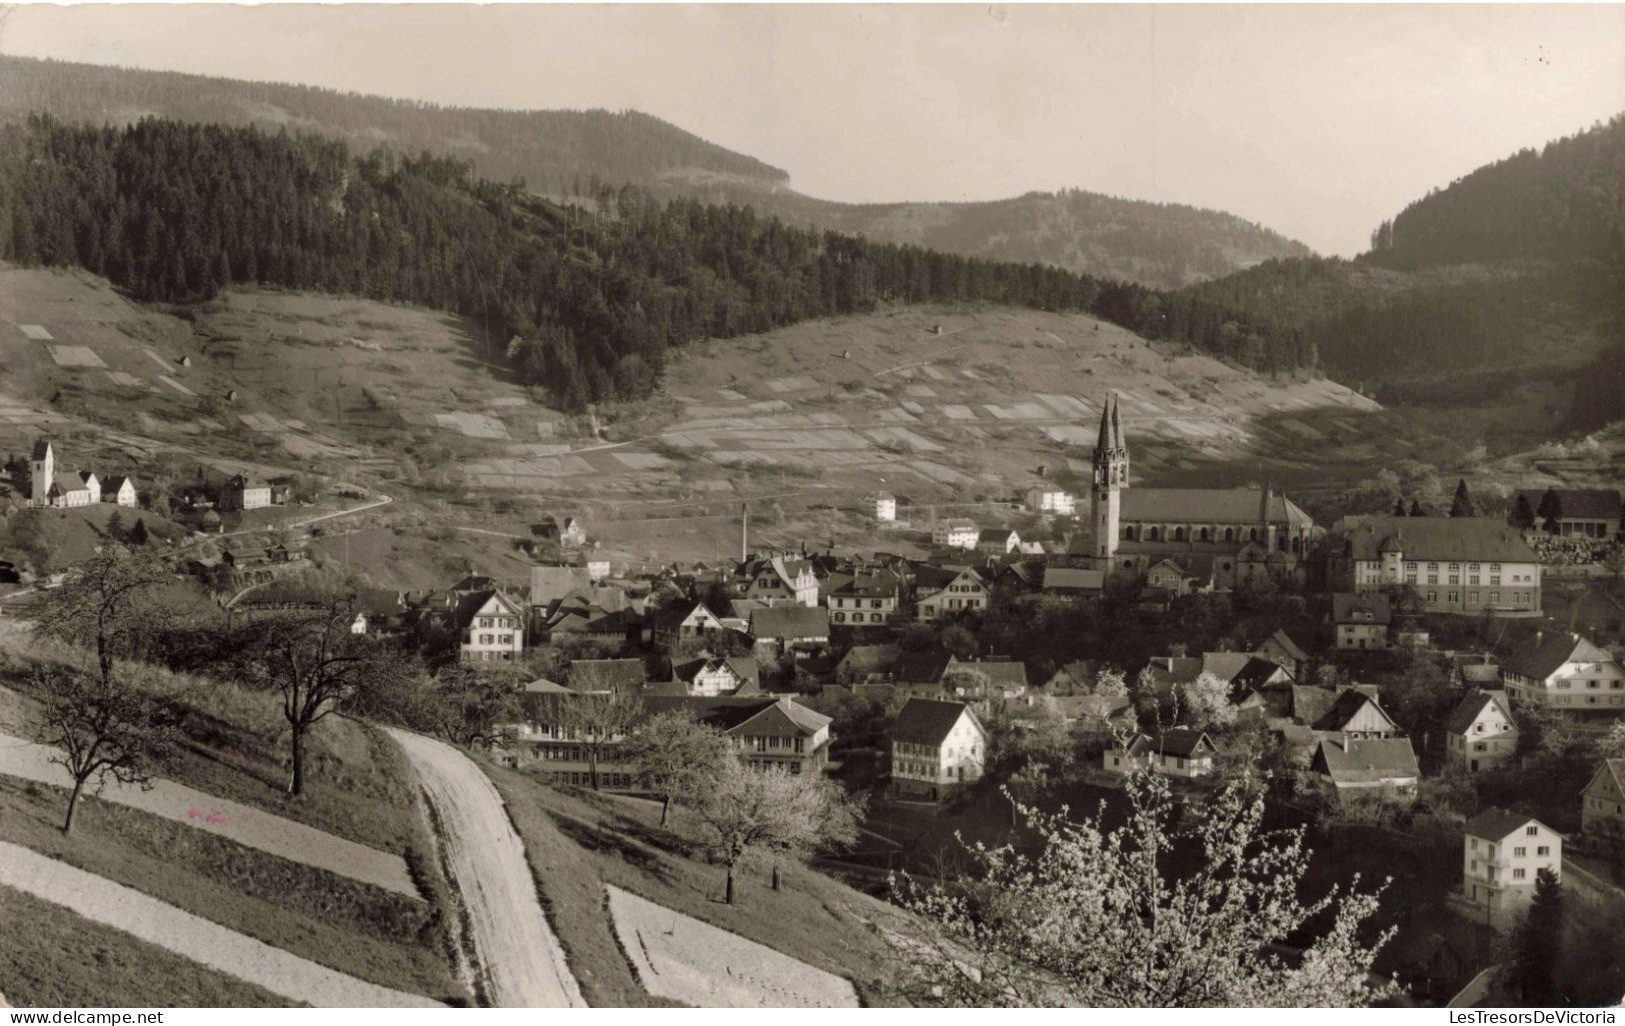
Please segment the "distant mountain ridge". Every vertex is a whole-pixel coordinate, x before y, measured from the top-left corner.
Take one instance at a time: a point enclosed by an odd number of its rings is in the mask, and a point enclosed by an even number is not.
[[[924,202],[850,204],[807,197],[791,190],[787,171],[705,141],[658,118],[632,111],[521,111],[456,108],[308,87],[0,56],[0,122],[15,122],[42,111],[67,122],[124,125],[145,116],[305,132],[342,140],[360,152],[384,145],[407,154],[424,150],[470,162],[481,177],[496,181],[524,180],[532,191],[557,199],[594,199],[619,186],[632,184],[659,196],[752,206],[791,225],[824,229],[992,260],[1044,264],[1158,288],[1179,288],[1271,260],[1313,255],[1307,246],[1230,214],[1187,206],[1125,199],[1073,190],[967,203]]]
[[[1484,166],[1417,200],[1372,232],[1373,250],[1353,260],[1322,259],[1274,261],[1190,288],[1188,292],[1274,325],[1301,331],[1317,349],[1328,374],[1369,389],[1382,401],[1482,411],[1488,434],[1519,417],[1510,406],[1534,394],[1534,382],[1549,392],[1542,408],[1521,412],[1548,420],[1549,431],[1588,430],[1620,418],[1625,405],[1625,120],[1625,113],[1585,131]],[[1567,415],[1551,419],[1553,404]]]

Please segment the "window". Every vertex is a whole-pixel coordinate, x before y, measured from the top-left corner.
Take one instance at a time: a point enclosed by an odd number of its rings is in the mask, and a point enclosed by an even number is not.
[[[1514,880],[1523,880],[1526,876],[1526,870],[1522,868],[1515,868],[1512,872],[1512,876]]]
[[[1538,836],[1538,827],[1532,825],[1525,828],[1525,832],[1526,836]]]
[[[1550,856],[1550,846],[1537,846],[1537,856]]]
[[[1515,858],[1521,858],[1527,855],[1527,848],[1522,846],[1516,846],[1513,853]]]

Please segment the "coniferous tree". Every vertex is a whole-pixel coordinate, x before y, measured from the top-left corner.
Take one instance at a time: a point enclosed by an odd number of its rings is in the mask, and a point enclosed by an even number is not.
[[[1532,530],[1536,524],[1536,514],[1525,495],[1519,494],[1514,502],[1509,519],[1512,525],[1522,530]]]
[[[1450,517],[1471,517],[1476,516],[1476,511],[1464,479],[1459,479],[1449,513]]]
[[[1564,897],[1561,883],[1550,869],[1542,868],[1537,873],[1533,898],[1514,934],[1512,960],[1507,970],[1506,986],[1512,997],[1524,1005],[1541,1006],[1561,1003],[1561,995],[1555,993],[1554,974],[1560,952]]]
[[[1536,512],[1541,520],[1541,527],[1546,533],[1556,535],[1560,530],[1560,524],[1563,514],[1561,498],[1555,488],[1549,487],[1542,498]]]
[[[1428,515],[1421,506],[1419,500],[1413,499],[1408,514],[1411,517],[1424,517]]]
[[[1407,512],[1403,497],[1399,497],[1396,501],[1395,507],[1392,515],[1398,517],[1403,517],[1407,516]]]

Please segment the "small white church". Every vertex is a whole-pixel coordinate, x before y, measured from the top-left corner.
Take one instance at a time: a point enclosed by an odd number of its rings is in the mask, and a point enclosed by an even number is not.
[[[111,502],[123,507],[134,507],[137,503],[137,493],[132,479],[126,476],[111,476],[103,480],[91,471],[69,472],[57,470],[54,451],[49,439],[41,438],[35,442],[31,456],[31,491],[29,503],[33,506],[56,508],[71,508],[103,502]]]

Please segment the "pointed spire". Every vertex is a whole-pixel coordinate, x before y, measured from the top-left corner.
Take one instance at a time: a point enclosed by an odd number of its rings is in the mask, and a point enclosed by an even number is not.
[[[1119,449],[1126,449],[1120,421],[1120,400],[1115,392],[1112,401],[1112,425],[1113,447]]]
[[[1112,398],[1109,394],[1103,404],[1096,449],[1097,454],[1113,447],[1111,424]]]

